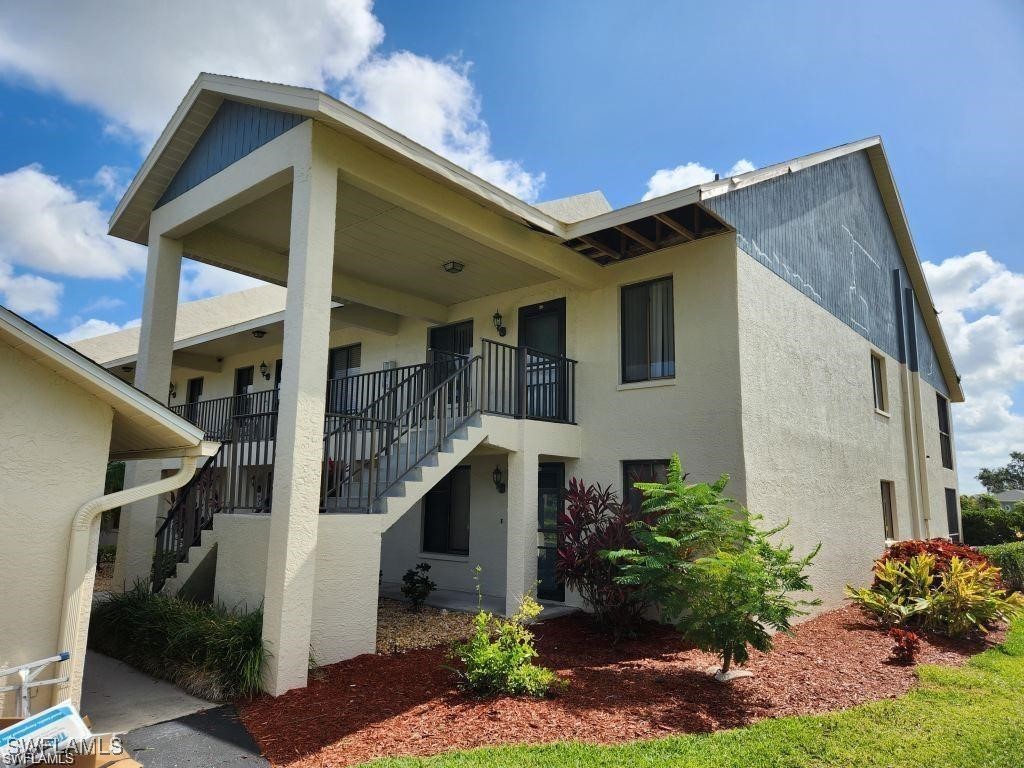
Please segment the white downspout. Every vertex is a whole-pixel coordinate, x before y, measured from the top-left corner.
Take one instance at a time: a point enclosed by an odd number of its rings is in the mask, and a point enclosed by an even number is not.
[[[94,524],[101,513],[114,508],[131,504],[156,495],[175,490],[186,484],[195,475],[199,456],[182,456],[181,467],[173,475],[150,483],[116,492],[90,500],[80,507],[73,519],[69,545],[64,594],[57,648],[62,651],[69,651],[72,657],[64,663],[68,679],[56,688],[53,704],[70,698],[78,705],[80,694],[95,572],[99,528],[94,529]]]

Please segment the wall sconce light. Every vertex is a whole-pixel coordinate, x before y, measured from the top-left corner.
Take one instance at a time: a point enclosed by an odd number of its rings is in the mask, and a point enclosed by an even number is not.
[[[497,465],[492,473],[492,477],[495,487],[499,494],[504,494],[506,491],[506,486],[501,468]]]
[[[500,312],[496,310],[492,318],[493,324],[499,336],[502,337],[506,336],[507,330],[503,323],[503,318]]]
[[[270,381],[270,371],[268,366],[265,361],[261,361],[259,368],[260,375],[266,380]]]
[[[176,385],[174,382],[170,382],[169,387],[169,399],[176,399]]]
[[[463,271],[465,265],[461,262],[454,260],[443,263],[442,267],[448,274],[457,274]]]
[[[261,329],[256,329],[252,331],[252,335],[257,339],[263,339],[266,335],[266,331]]]

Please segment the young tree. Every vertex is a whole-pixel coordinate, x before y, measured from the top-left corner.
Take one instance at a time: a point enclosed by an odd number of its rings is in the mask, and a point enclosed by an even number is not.
[[[1007,465],[993,469],[981,468],[976,477],[990,493],[998,493],[1008,490],[1024,490],[1024,451],[1011,451],[1010,460]]]
[[[621,564],[620,583],[634,586],[661,609],[663,618],[672,622],[684,636],[700,648],[720,654],[723,662],[716,679],[726,681],[737,675],[731,669],[733,663],[744,664],[749,657],[748,645],[762,651],[772,648],[771,629],[789,632],[792,618],[805,612],[801,608],[818,602],[793,599],[790,593],[810,590],[806,570],[819,548],[803,559],[794,559],[792,547],[776,546],[768,539],[782,529],[762,531],[755,525],[758,519],[723,494],[729,478],[725,474],[715,483],[686,484],[678,455],[671,457],[666,483],[636,483],[645,496],[642,509],[646,519],[632,524],[637,547],[605,553],[610,560]]]

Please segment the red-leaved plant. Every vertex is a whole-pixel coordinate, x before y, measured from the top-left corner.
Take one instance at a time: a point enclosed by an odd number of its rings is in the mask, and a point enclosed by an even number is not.
[[[898,628],[891,628],[888,634],[893,641],[893,647],[891,651],[891,659],[896,663],[904,665],[910,665],[914,663],[920,649],[920,639],[915,632]]]
[[[569,483],[564,510],[559,518],[560,540],[555,574],[566,586],[578,592],[591,608],[599,625],[617,638],[634,632],[647,606],[637,587],[615,583],[621,573],[620,566],[601,556],[603,552],[633,549],[637,546],[629,525],[641,516],[620,502],[611,487],[595,484],[587,485],[575,477]]]

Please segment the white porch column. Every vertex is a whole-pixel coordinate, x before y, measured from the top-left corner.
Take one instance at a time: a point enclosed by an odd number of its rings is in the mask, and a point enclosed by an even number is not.
[[[507,504],[507,523],[505,612],[507,616],[515,612],[523,595],[536,593],[538,545],[537,541],[538,467],[538,451],[525,447],[508,455]]]
[[[144,291],[140,343],[134,381],[135,385],[162,403],[167,403],[171,372],[182,253],[182,243],[151,231]],[[149,581],[154,549],[159,498],[155,497],[121,508],[113,582],[119,589],[122,584],[130,588],[136,580]],[[126,464],[125,487],[134,487],[159,479],[161,461],[136,461]]]
[[[263,638],[270,655],[264,670],[264,687],[272,696],[306,685],[307,677],[315,575],[323,438],[337,190],[337,169],[320,157],[313,142],[309,158],[296,164],[294,173],[284,329],[283,360],[274,469],[273,496],[265,588]]]

